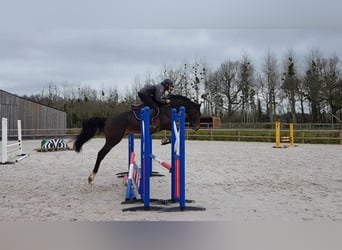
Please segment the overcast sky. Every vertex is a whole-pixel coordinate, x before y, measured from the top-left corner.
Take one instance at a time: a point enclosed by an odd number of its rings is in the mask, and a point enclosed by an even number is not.
[[[51,82],[61,85],[65,83],[100,88],[114,87],[123,92],[131,86],[137,76],[143,79],[147,75],[158,76],[162,71],[164,65],[179,67],[185,62],[190,63],[196,60],[205,60],[211,67],[215,67],[227,59],[239,60],[244,53],[249,55],[258,68],[267,50],[273,51],[280,61],[291,48],[299,58],[303,58],[312,48],[318,48],[326,56],[338,55],[342,60],[342,19],[340,14],[341,6],[340,1],[290,0],[285,1],[255,0],[242,0],[234,2],[221,0],[214,0],[206,2],[197,1],[163,0],[127,1],[125,2],[104,0],[98,1],[40,1],[36,0],[26,1],[13,0],[0,5],[0,89],[20,95],[38,94]]]

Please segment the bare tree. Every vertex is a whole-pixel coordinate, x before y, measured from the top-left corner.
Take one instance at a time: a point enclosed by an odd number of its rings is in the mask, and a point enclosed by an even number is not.
[[[194,61],[196,62],[192,64],[184,63],[180,69],[175,70],[172,68],[164,65],[164,70],[163,77],[171,79],[175,84],[175,88],[173,92],[176,94],[178,94],[189,97],[192,100],[198,103],[200,102],[200,96],[201,84],[205,84],[204,83],[206,72],[206,67],[205,63],[201,63]]]
[[[187,88],[185,79],[187,76],[184,69],[182,68],[187,68],[186,64],[184,64],[183,67],[175,68],[167,65],[164,65],[163,73],[160,76],[160,81],[167,78],[173,81],[175,85],[175,87],[173,91],[174,94],[185,95],[186,91],[187,93]]]
[[[301,121],[301,122],[305,123],[306,121],[305,109],[307,100],[307,92],[305,86],[305,81],[303,76],[301,76],[299,81],[298,88],[298,96],[300,104],[301,116],[302,116]]]
[[[311,111],[312,115],[312,122],[318,122],[322,121],[321,112],[320,114],[321,109],[322,99],[321,92],[323,84],[322,83],[322,57],[318,50],[312,50],[309,55],[307,61],[307,67],[304,82],[307,93],[307,97],[310,104]]]
[[[247,55],[243,55],[239,65],[239,69],[237,77],[238,77],[238,82],[239,88],[241,91],[241,110],[242,118],[243,122],[249,122],[249,118],[251,113],[251,107],[255,106],[250,104],[254,104],[254,90],[253,92],[254,68],[252,64],[251,65],[251,60],[249,56]]]
[[[222,117],[226,113],[230,122],[234,114],[237,111],[240,104],[239,97],[241,93],[241,89],[238,83],[237,78],[239,67],[239,63],[236,61],[226,61],[221,64],[217,70],[209,74],[207,83],[205,91],[207,100],[212,104],[213,110],[214,115]]]
[[[289,51],[287,55],[288,61],[284,63],[284,68],[285,68],[282,79],[282,88],[285,93],[287,98],[289,102],[291,117],[292,122],[296,123],[296,98],[298,94],[299,90],[298,91],[299,85],[299,80],[297,77],[297,75],[294,56],[295,56],[293,51]]]
[[[322,97],[329,106],[332,116],[335,123],[337,121],[336,117],[337,113],[342,107],[342,82],[341,69],[340,67],[341,63],[338,57],[334,55],[334,57],[323,60],[322,64],[323,84],[322,93]]]
[[[264,101],[266,109],[266,114],[269,118],[269,122],[274,122],[276,113],[276,95],[279,88],[279,82],[278,84],[279,75],[277,65],[277,59],[272,51],[268,50],[264,58],[264,62],[262,70],[257,79],[258,89],[258,93]]]

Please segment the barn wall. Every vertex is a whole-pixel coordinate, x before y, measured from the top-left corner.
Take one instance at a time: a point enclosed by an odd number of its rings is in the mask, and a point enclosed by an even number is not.
[[[23,135],[33,135],[39,134],[39,129],[41,133],[49,135],[54,135],[62,132],[60,131],[66,128],[66,113],[64,112],[41,104],[26,100],[18,96],[9,93],[2,90],[0,90],[0,117],[4,117],[8,119],[8,123],[9,135],[11,135],[11,130],[17,130],[17,120],[21,120],[22,123]]]

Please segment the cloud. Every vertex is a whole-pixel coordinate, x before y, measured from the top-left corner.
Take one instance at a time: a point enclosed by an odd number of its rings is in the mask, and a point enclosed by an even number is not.
[[[53,29],[49,31],[16,30],[12,31],[0,31],[0,84],[0,88],[19,94],[29,94],[38,93],[50,82],[76,84],[86,84],[95,87],[116,87],[120,90],[124,90],[130,87],[138,75],[143,79],[148,74],[155,76],[161,73],[164,65],[179,67],[185,62],[193,62],[197,60],[205,60],[213,69],[226,60],[239,60],[244,53],[250,56],[254,63],[260,65],[267,50],[272,50],[281,61],[289,49],[294,50],[297,55],[302,58],[313,48],[319,48],[327,57],[335,53],[341,58],[342,48],[342,33],[335,30],[309,29],[122,29]]]
[[[236,1],[216,0],[204,1],[186,0],[150,0],[138,1],[100,0],[96,1],[86,0],[77,0],[69,1],[63,0],[55,1],[33,0],[28,1],[12,0],[1,3],[0,16],[0,28],[9,29],[65,29],[140,28],[161,28],[165,29],[180,28],[192,29],[197,28],[211,29],[216,28],[331,28],[341,28],[341,0],[331,0],[327,2],[319,0],[289,0],[285,1],[263,0],[244,0]]]

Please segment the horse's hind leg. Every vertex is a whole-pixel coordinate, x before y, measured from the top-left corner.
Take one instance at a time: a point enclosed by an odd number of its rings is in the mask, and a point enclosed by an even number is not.
[[[115,140],[106,140],[106,142],[102,149],[98,152],[97,158],[96,161],[95,166],[92,172],[89,176],[88,179],[88,183],[91,184],[94,180],[95,176],[97,173],[101,162],[107,154],[120,140],[119,141]]]

